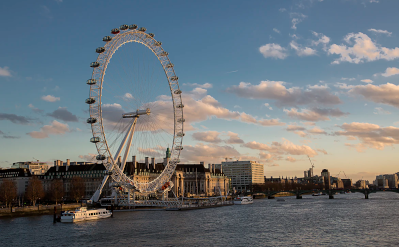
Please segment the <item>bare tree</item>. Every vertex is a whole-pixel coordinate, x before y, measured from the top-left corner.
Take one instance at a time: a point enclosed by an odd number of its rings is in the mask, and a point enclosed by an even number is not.
[[[57,205],[59,200],[60,201],[63,198],[64,194],[64,190],[63,181],[60,179],[54,179],[51,183],[50,187],[50,191],[49,195],[51,200],[54,201]]]
[[[70,195],[71,199],[74,199],[78,203],[80,199],[82,199],[85,194],[85,185],[84,180],[80,177],[74,177],[73,179],[72,177],[70,188]]]
[[[0,201],[6,202],[5,203],[6,207],[11,204],[11,201],[17,197],[17,187],[15,182],[9,179],[3,179],[3,181],[0,185]]]
[[[39,180],[36,176],[32,176],[28,184],[25,195],[27,200],[31,201],[33,205],[35,205],[37,200],[44,197],[45,193],[44,192],[42,181]]]

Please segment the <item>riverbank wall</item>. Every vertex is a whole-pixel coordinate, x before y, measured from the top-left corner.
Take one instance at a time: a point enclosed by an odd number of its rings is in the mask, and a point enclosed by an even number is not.
[[[2,208],[0,210],[0,218],[3,217],[19,217],[23,216],[44,215],[53,215],[54,213],[54,207],[56,207],[56,211],[59,215],[61,211],[72,210],[81,206],[80,202],[79,204],[74,203],[74,204],[43,205],[29,206],[22,207]]]

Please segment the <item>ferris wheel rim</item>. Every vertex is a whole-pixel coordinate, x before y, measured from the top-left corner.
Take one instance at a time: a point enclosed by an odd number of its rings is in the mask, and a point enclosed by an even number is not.
[[[164,182],[165,178],[170,179],[172,169],[174,171],[179,160],[183,137],[184,136],[183,127],[184,120],[183,115],[183,108],[178,106],[183,106],[182,99],[177,77],[175,73],[173,65],[170,61],[168,54],[163,49],[160,42],[156,40],[150,35],[141,30],[121,30],[121,32],[117,33],[106,44],[94,63],[98,63],[96,68],[94,66],[91,80],[98,80],[98,84],[90,85],[90,98],[96,98],[95,103],[90,104],[90,118],[95,118],[99,121],[91,124],[93,138],[100,137],[99,141],[95,142],[99,156],[107,154],[107,157],[111,160],[111,164],[104,162],[107,171],[117,173],[109,175],[116,181],[123,181],[135,186],[140,190],[144,192],[150,192],[156,190]],[[170,160],[162,173],[155,179],[149,182],[139,183],[127,177],[118,167],[109,146],[105,133],[102,114],[102,93],[104,78],[108,65],[116,51],[124,45],[131,42],[135,42],[146,46],[157,58],[161,64],[168,82],[172,100],[174,119],[172,148]],[[104,51],[107,51],[106,55],[104,55]]]

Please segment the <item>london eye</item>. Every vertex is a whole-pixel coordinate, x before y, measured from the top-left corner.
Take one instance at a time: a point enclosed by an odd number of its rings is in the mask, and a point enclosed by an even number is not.
[[[95,158],[105,164],[106,174],[101,185],[92,197],[94,203],[99,199],[104,186],[110,178],[114,187],[119,187],[119,191],[137,191],[141,193],[147,193],[162,192],[169,189],[174,185],[169,181],[179,161],[180,152],[183,148],[182,143],[184,132],[183,104],[177,76],[166,51],[162,47],[162,43],[154,39],[154,34],[146,32],[146,28],[135,25],[121,25],[120,28],[111,29],[111,35],[103,38],[104,45],[94,50],[98,55],[97,59],[89,65],[93,68],[92,77],[85,82],[90,86],[90,95],[85,101],[89,106],[90,117],[86,121],[91,125],[92,135],[90,142],[95,143],[98,154]],[[130,156],[139,161],[143,161],[150,156],[154,159],[161,159],[166,149],[170,150],[167,164],[159,175],[151,181],[138,181],[124,173],[125,166]]]

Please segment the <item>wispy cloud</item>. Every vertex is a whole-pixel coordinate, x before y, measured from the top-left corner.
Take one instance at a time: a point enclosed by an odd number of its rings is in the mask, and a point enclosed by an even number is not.
[[[53,102],[60,101],[60,97],[56,97],[51,95],[45,95],[47,96],[42,96],[41,99],[48,102]]]
[[[386,34],[387,36],[391,36],[392,34],[393,33],[386,30],[372,29],[368,29],[368,31],[369,31],[381,34]]]
[[[0,76],[9,77],[13,76],[11,74],[11,72],[9,68],[10,67],[0,67]]]

